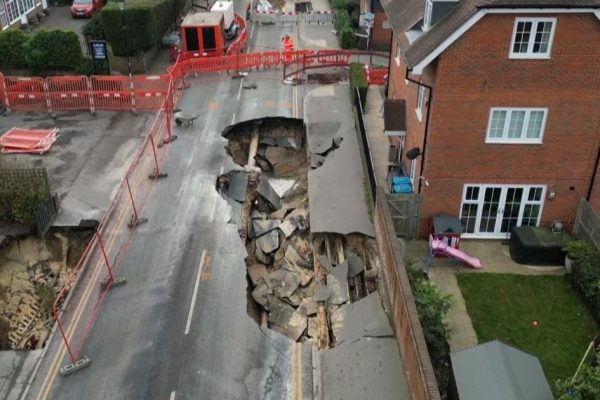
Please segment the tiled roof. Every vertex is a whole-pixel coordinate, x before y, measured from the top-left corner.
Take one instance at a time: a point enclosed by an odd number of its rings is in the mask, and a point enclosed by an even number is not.
[[[407,48],[405,49],[405,56],[409,66],[413,66],[421,61],[481,9],[488,8],[600,8],[600,0],[465,0],[461,0],[451,11]],[[407,31],[423,17],[424,7],[424,0],[382,0],[382,4],[385,10],[395,34],[399,35]]]

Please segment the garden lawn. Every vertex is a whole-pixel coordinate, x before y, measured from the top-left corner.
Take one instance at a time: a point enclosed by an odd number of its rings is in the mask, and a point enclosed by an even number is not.
[[[590,342],[598,332],[596,324],[563,276],[534,276],[507,274],[477,273],[464,273],[457,275],[459,285],[480,344],[497,339],[527,352],[539,358],[550,386],[554,392],[556,379],[572,377]],[[534,320],[540,322],[536,329],[531,326]]]

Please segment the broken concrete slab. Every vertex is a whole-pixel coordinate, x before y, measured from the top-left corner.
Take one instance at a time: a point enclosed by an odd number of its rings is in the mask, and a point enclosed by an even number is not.
[[[225,199],[229,207],[229,218],[228,223],[232,224],[237,225],[238,229],[241,229],[242,221],[242,205],[238,202],[228,196],[225,196]]]
[[[317,256],[320,265],[327,271],[330,273],[334,272],[333,271],[333,266],[329,258],[325,255],[321,255],[323,254]]]
[[[361,400],[372,399],[407,400],[411,398],[404,373],[397,342],[392,338],[362,338],[352,342],[345,342],[338,346],[320,352],[322,398],[327,399]]]
[[[288,192],[295,186],[299,179],[272,178],[268,178],[269,183],[275,192],[280,198],[284,198],[287,192]]]
[[[307,131],[307,139],[311,153],[323,153],[323,148],[330,147],[334,137],[343,138],[339,148],[329,153],[321,167],[308,171],[308,187],[310,210],[310,224],[312,233],[324,232],[344,234],[361,233],[374,238],[374,228],[369,216],[369,210],[364,196],[366,178],[363,172],[359,147],[350,101],[348,89],[340,86],[327,86],[315,89],[306,96],[304,102],[304,119]],[[327,131],[337,126],[332,133]]]
[[[329,298],[329,302],[333,304],[339,305],[344,303],[349,300],[349,291],[347,278],[348,270],[348,264],[346,261],[333,268],[332,273],[327,275],[327,285],[331,291],[331,295]]]
[[[309,214],[305,207],[297,207],[284,218],[284,222],[289,220],[291,224],[297,228],[300,232],[304,232],[308,229],[309,225]]]
[[[257,154],[254,158],[256,162],[256,163],[260,168],[263,171],[272,171],[272,167],[271,165],[264,157],[260,156]]]
[[[308,317],[307,320],[307,335],[312,338],[316,338],[318,334],[318,327],[317,318],[315,317]]]
[[[279,234],[277,230],[273,230],[259,237],[256,241],[257,248],[261,249],[263,253],[267,254],[271,253],[275,251],[279,248]]]
[[[251,214],[250,217],[252,219],[265,219],[267,218],[267,214],[261,212],[255,209],[253,209]]]
[[[281,200],[280,198],[271,186],[267,178],[261,176],[257,188],[257,192],[276,210],[281,208]]]
[[[248,174],[244,171],[232,171],[229,177],[227,195],[237,201],[241,203],[245,201],[249,178]]]
[[[297,274],[287,270],[283,269],[279,269],[272,272],[268,275],[269,280],[271,283],[273,294],[279,298],[285,298],[290,297],[299,286],[300,284],[300,279]]]
[[[304,287],[308,285],[312,280],[313,278],[313,274],[305,269],[302,269],[294,265],[290,265],[290,264],[286,262],[282,265],[282,269],[286,270],[295,274],[299,277],[300,286]]]
[[[313,298],[316,302],[327,302],[329,298],[331,295],[331,291],[329,287],[325,285],[321,284],[319,284],[316,289]]]
[[[269,306],[268,297],[272,295],[272,289],[268,286],[266,282],[262,281],[257,284],[252,292],[252,296],[254,300],[264,308],[269,310]]]
[[[253,219],[252,224],[253,230],[255,237],[259,237],[273,230],[278,228],[282,220],[274,219]]]
[[[393,337],[394,333],[391,325],[383,308],[378,292],[374,292],[354,303],[346,304],[342,305],[339,310],[339,315],[335,318],[342,322],[334,325],[334,333],[337,343],[353,341],[362,337]]]
[[[359,257],[355,255],[349,255],[351,256],[347,256],[348,266],[349,264],[348,275],[348,279],[352,279],[353,278],[359,274],[364,271],[365,267],[363,260]]]
[[[296,341],[298,340],[307,327],[307,316],[304,310],[299,308],[299,309],[295,310],[290,319],[288,324],[288,328],[289,336]]]
[[[270,147],[272,146],[266,148],[265,155],[266,160],[274,167],[283,163],[287,163],[291,159],[295,158],[296,152],[286,149],[282,147]]]
[[[292,245],[288,245],[285,252],[285,259],[290,265],[295,267],[298,269],[312,270],[311,263],[301,257],[300,255]]]
[[[304,167],[305,161],[297,156],[296,158],[292,158],[286,161],[287,162],[282,162],[274,166],[273,169],[274,176],[280,178],[286,178],[284,177],[292,178],[297,176],[300,169]]]
[[[260,137],[259,143],[260,145],[271,146],[277,146],[277,142],[275,138],[271,136],[266,136],[264,135]]]
[[[296,229],[296,226],[292,224],[292,222],[288,220],[284,220],[279,226],[279,228],[286,238],[290,237]]]
[[[269,294],[267,295],[269,312],[268,319],[269,323],[270,323],[284,329],[287,327],[290,320],[295,310],[292,306],[285,302],[274,296]]]
[[[304,308],[306,312],[307,316],[312,316],[316,315],[317,311],[318,304],[317,303],[314,299],[308,298],[304,298],[301,303],[299,307]]]
[[[263,264],[264,264],[268,266],[272,265],[273,261],[273,256],[270,254],[265,254],[262,250],[258,245],[256,245],[255,250],[255,255],[257,260]]]
[[[276,140],[276,144],[277,146],[296,151],[300,150],[302,147],[302,137],[297,138],[293,137],[276,137],[275,140]]]
[[[256,263],[247,267],[248,274],[251,280],[253,285],[256,286],[260,283],[264,281],[264,279],[268,274],[265,264]]]

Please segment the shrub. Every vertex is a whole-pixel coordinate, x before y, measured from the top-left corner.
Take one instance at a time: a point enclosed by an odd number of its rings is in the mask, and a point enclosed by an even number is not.
[[[569,252],[569,257],[573,259],[573,270],[570,279],[572,285],[579,294],[585,304],[596,321],[600,324],[600,253],[593,248],[578,244],[571,245],[572,252]],[[573,250],[577,246],[577,251]]]
[[[25,57],[24,45],[28,39],[28,35],[24,32],[20,30],[9,30],[0,32],[0,68],[12,68],[19,69],[27,67],[27,61]]]
[[[365,69],[363,64],[359,63],[351,63],[349,69],[350,81],[350,85],[351,95],[355,105],[358,107],[357,88],[360,95],[360,99],[363,110],[366,105],[368,85]]]
[[[335,20],[334,24],[335,28],[338,32],[341,32],[343,28],[348,27],[350,27],[350,17],[347,11],[348,10],[343,9],[338,11],[335,16]]]
[[[100,14],[97,13],[92,16],[92,18],[83,25],[82,30],[83,35],[94,40],[105,40],[106,38],[104,30],[102,23],[102,19]]]
[[[110,2],[102,9],[101,14],[102,23],[106,37],[110,44],[115,55],[119,56],[132,55],[136,52],[146,50],[158,44],[162,36],[171,25],[182,10],[185,3],[183,0],[129,0],[124,11],[120,11],[115,2]],[[126,26],[127,45],[125,44],[123,26]]]
[[[26,55],[28,67],[33,70],[64,69],[75,69],[80,63],[83,56],[80,42],[76,33],[72,31],[60,30],[39,30],[34,33],[25,44]]]
[[[347,6],[347,1],[345,0],[332,0],[331,2],[331,6],[334,10],[338,11],[343,9],[345,10]]]
[[[76,75],[85,75],[89,76],[93,74],[94,73],[93,66],[93,61],[91,57],[84,57],[81,62],[75,69],[75,71],[74,71]]]
[[[448,343],[450,336],[449,329],[443,321],[444,316],[449,310],[452,304],[452,299],[450,295],[443,294],[436,285],[432,283],[423,275],[422,271],[412,268],[411,263],[406,263],[409,280],[414,297],[419,318],[422,327],[429,353],[433,366],[440,392],[444,399],[450,382],[451,376],[450,349]]]
[[[343,28],[342,29],[339,34],[340,36],[340,46],[344,49],[348,49],[354,47],[354,37],[352,28],[351,27],[347,26]]]
[[[600,367],[585,365],[574,379],[558,380],[556,384],[558,396],[558,400],[595,400],[600,399]]]

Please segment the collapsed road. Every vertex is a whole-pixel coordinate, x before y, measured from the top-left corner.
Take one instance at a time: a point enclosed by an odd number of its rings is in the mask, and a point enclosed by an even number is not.
[[[262,118],[227,127],[222,135],[228,139],[227,152],[238,167],[217,177],[216,187],[231,208],[229,223],[235,226],[248,255],[245,259],[248,278],[248,313],[259,325],[320,350],[314,358],[321,372],[316,378],[314,398],[362,399],[367,398],[409,398],[396,341],[378,293],[379,262],[373,229],[363,191],[364,176],[346,86],[327,86],[313,90],[305,99],[305,123],[296,119]]]

